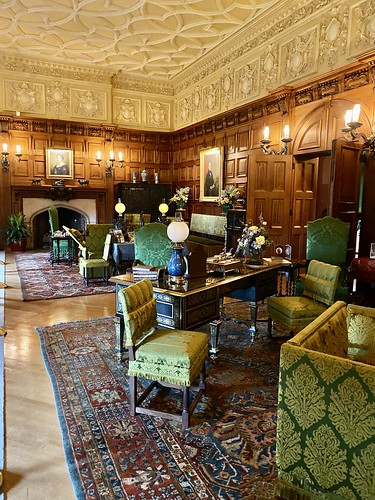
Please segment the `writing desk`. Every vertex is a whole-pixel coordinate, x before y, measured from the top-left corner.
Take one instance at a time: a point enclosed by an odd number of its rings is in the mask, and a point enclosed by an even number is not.
[[[175,329],[192,330],[207,324],[210,325],[210,353],[214,358],[218,351],[217,347],[220,321],[220,305],[222,297],[229,296],[248,301],[250,308],[250,318],[251,324],[249,332],[253,339],[257,330],[257,302],[277,293],[278,273],[285,265],[281,263],[271,263],[254,270],[245,269],[239,272],[224,276],[222,274],[210,273],[207,277],[188,279],[184,285],[169,285],[166,278],[153,282],[154,294],[157,304],[157,319],[160,327]],[[122,361],[124,350],[124,325],[121,305],[118,296],[119,290],[132,284],[132,274],[113,276],[109,281],[116,284],[116,349],[119,361]]]

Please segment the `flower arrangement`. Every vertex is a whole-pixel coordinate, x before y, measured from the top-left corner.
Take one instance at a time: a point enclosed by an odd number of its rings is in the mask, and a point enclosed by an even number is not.
[[[240,189],[233,186],[226,186],[217,200],[217,202],[219,206],[226,205],[232,205],[243,195],[243,191]]]
[[[251,257],[255,261],[259,260],[261,253],[274,242],[269,237],[267,226],[267,222],[264,220],[262,215],[259,216],[259,225],[254,225],[251,223],[245,225],[241,236],[238,240],[238,244],[235,255],[239,257]]]
[[[178,203],[185,203],[188,201],[188,197],[190,189],[189,187],[182,187],[184,188],[176,189],[176,192],[172,198],[170,198],[169,203],[175,202]]]

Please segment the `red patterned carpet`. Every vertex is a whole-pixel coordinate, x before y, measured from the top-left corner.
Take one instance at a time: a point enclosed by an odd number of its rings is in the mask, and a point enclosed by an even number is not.
[[[67,461],[78,500],[104,498],[108,499],[127,498],[148,500],[165,499],[273,499],[276,475],[275,458],[275,443],[279,351],[282,340],[269,340],[262,335],[254,344],[250,344],[247,328],[230,321],[223,322],[219,343],[221,348],[218,360],[207,362],[207,392],[197,407],[192,420],[192,427],[184,433],[179,425],[163,419],[146,416],[130,417],[127,395],[127,363],[118,364],[114,347],[115,333],[113,317],[38,328],[43,355],[54,389]],[[171,409],[180,404],[180,399],[168,397],[163,389],[153,399],[153,405]]]
[[[110,293],[115,291],[115,286],[102,283],[90,283],[88,287],[78,271],[78,265],[69,266],[69,264],[64,263],[51,265],[49,261],[49,252],[24,252],[14,254],[15,262],[21,283],[23,300],[28,301],[54,299],[86,295],[91,295],[105,293]]]

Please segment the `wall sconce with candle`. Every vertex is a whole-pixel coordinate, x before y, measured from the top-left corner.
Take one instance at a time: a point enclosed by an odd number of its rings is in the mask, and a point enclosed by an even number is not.
[[[293,140],[289,136],[290,132],[289,125],[284,125],[284,133],[281,139],[282,144],[282,148],[279,152],[270,147],[271,140],[269,138],[269,133],[270,131],[269,126],[265,126],[263,135],[263,139],[261,141],[262,149],[264,153],[270,155],[270,154],[275,155],[284,155],[288,154],[288,144]]]
[[[2,145],[2,151],[1,153],[2,157],[1,161],[2,167],[2,171],[4,172],[8,172],[9,170],[10,164],[9,157],[8,146],[5,142]],[[15,156],[17,157],[17,161],[20,162],[22,155],[21,151],[21,147],[22,146],[18,145],[16,147],[16,151]]]
[[[357,140],[363,144],[363,149],[370,151],[371,156],[375,158],[375,125],[373,125],[372,130],[372,134],[368,138],[363,132],[357,132],[357,129],[361,127],[362,123],[359,121],[360,111],[360,104],[355,104],[352,110],[347,110],[345,116],[345,125],[342,129],[344,136],[347,141],[353,141]]]
[[[115,167],[115,156],[113,151],[111,149],[109,158],[106,160],[105,167],[105,172],[107,177],[111,177],[112,175],[112,171]],[[118,166],[119,168],[123,168],[124,161],[123,158],[123,153],[119,152],[118,155]],[[96,158],[98,165],[100,165],[102,161],[102,156],[101,151],[97,151]]]

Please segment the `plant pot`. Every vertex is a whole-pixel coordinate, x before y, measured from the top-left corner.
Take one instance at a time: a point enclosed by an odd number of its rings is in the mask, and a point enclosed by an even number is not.
[[[222,212],[226,214],[229,210],[233,208],[233,205],[231,204],[223,204],[222,206],[221,204]]]
[[[26,250],[27,244],[27,239],[25,238],[21,240],[16,240],[12,242],[9,243],[8,246],[12,252],[23,252]]]

